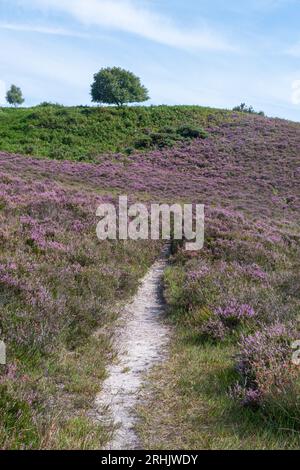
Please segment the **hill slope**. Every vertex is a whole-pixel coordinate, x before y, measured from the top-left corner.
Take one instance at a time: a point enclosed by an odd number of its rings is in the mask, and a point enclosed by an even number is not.
[[[193,126],[197,125],[204,126],[211,121],[217,122],[224,119],[226,111],[187,106],[166,107],[168,106],[125,108],[98,108],[80,107],[68,108],[50,105],[24,109],[0,108],[0,150],[38,156],[44,156],[56,159],[68,159],[82,161],[96,161],[99,154],[107,152],[131,152],[134,147],[143,148],[150,146],[149,134],[154,133],[154,139],[167,145],[173,140],[182,137],[173,135],[173,131],[183,124]]]
[[[111,359],[110,340],[114,316],[114,298],[125,298],[135,290],[139,279],[160,251],[160,246],[149,242],[99,243],[95,235],[97,204],[102,201],[115,201],[118,194],[129,194],[132,201],[198,202],[206,205],[206,241],[204,250],[191,256],[177,246],[165,279],[165,293],[171,318],[178,328],[168,363],[156,374],[152,389],[154,403],[139,411],[142,417],[140,431],[145,447],[184,448],[297,448],[299,444],[299,373],[291,365],[290,341],[295,337],[300,306],[299,283],[300,125],[285,121],[192,107],[119,109],[49,109],[3,111],[0,119],[1,149],[19,151],[32,144],[37,155],[50,156],[54,143],[66,139],[64,155],[69,158],[84,158],[93,146],[93,163],[62,161],[0,152],[0,256],[1,326],[10,351],[10,367],[1,371],[0,396],[5,415],[0,428],[1,447],[85,447],[92,448],[107,441],[106,429],[95,429],[85,416],[104,376],[105,363]],[[100,153],[120,147],[123,151],[135,138],[136,130],[148,126],[156,131],[170,125],[179,127],[187,124],[205,129],[208,138],[184,139],[171,147],[135,152],[129,155]],[[257,351],[263,375],[249,379],[236,373],[234,355],[245,348],[240,338],[254,335],[273,347],[264,352],[268,365]],[[239,382],[248,386],[239,392],[258,398],[249,408],[241,406],[239,397],[228,398],[228,391]],[[41,126],[42,118],[31,114],[45,112],[57,117],[45,127]],[[233,317],[234,331],[220,312],[230,312]],[[280,386],[274,395],[272,377],[280,380]],[[273,353],[278,344],[284,347],[281,357]],[[96,339],[90,333],[99,326],[102,334]],[[251,313],[251,321],[239,318],[246,311]],[[76,134],[76,145],[67,144],[68,139]],[[66,124],[74,112],[76,116],[74,123]],[[15,412],[22,416],[16,426]],[[280,376],[280,370],[287,370],[287,376]]]

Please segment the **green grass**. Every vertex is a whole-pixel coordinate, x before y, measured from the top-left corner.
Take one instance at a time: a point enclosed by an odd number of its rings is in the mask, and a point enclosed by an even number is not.
[[[21,354],[17,364],[23,369],[25,379],[17,382],[12,381],[0,386],[0,404],[2,412],[2,418],[0,428],[0,437],[1,449],[98,449],[104,445],[109,437],[109,430],[89,418],[88,413],[93,407],[94,398],[99,391],[101,382],[105,375],[105,367],[112,352],[108,333],[95,336],[90,336],[82,346],[73,351],[65,349],[59,349],[56,354],[33,357],[29,354]],[[34,403],[30,406],[30,394],[34,394]]]
[[[198,337],[187,328],[177,326],[168,361],[155,369],[144,392],[147,402],[139,408],[140,421],[138,431],[143,443],[143,448],[165,450],[177,449],[190,450],[252,450],[295,449],[299,448],[299,434],[289,427],[289,417],[284,412],[276,413],[275,420],[262,410],[256,411],[238,406],[228,396],[228,389],[236,378],[233,362],[234,346],[229,344],[213,344],[200,342]]]
[[[216,123],[224,120],[225,111],[195,106],[185,106],[131,107],[118,109],[113,107],[63,107],[51,105],[17,109],[0,108],[0,150],[10,152],[59,159],[68,159],[80,161],[95,161],[101,153],[112,152],[130,153],[134,148],[149,149],[162,145],[171,145],[185,138],[182,126],[189,126],[200,129],[210,123]]]

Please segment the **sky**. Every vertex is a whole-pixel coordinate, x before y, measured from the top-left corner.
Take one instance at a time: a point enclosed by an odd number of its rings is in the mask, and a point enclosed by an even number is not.
[[[12,83],[22,87],[26,106],[36,105],[43,101],[57,102],[66,105],[91,104],[90,87],[94,74],[102,67],[120,66],[137,74],[150,92],[149,104],[192,104],[223,108],[230,108],[244,102],[269,115],[300,121],[300,0],[0,0],[0,104],[4,104],[6,91]]]

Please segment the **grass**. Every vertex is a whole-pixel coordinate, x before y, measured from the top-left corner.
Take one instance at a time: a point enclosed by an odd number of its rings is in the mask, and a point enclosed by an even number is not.
[[[41,358],[37,357],[34,361],[23,353],[18,360],[19,365],[26,375],[26,380],[8,383],[6,387],[2,385],[0,389],[1,396],[5,404],[2,408],[2,419],[0,429],[1,448],[18,450],[23,449],[98,449],[106,443],[109,437],[110,431],[99,424],[94,423],[89,417],[88,413],[93,407],[94,398],[105,375],[105,366],[112,352],[108,334],[88,338],[83,346],[76,348],[75,352],[62,348],[55,354],[48,355]],[[28,395],[34,393],[34,402],[28,401]]]
[[[81,161],[96,161],[102,153],[113,152],[130,153],[135,149],[149,149],[164,146],[170,146],[181,140],[184,140],[190,136],[182,126],[192,126],[192,130],[204,127],[209,123],[223,119],[227,112],[194,106],[185,106],[133,107],[120,109],[104,107],[95,108],[87,107],[67,107],[53,106],[38,106],[34,108],[0,108],[0,149],[7,152],[46,157],[62,160],[67,159]]]
[[[233,367],[233,359],[234,347],[230,344],[224,345],[204,344],[187,328],[178,327],[172,345],[168,361],[154,370],[148,385],[144,391],[144,396],[147,400],[145,404],[139,408],[140,421],[138,429],[144,448],[154,450],[170,450],[174,449],[193,450],[250,450],[295,449],[299,448],[299,433],[289,428],[289,421],[283,413],[275,421],[261,411],[257,412],[242,408],[233,402],[228,396],[228,388],[237,377]]]

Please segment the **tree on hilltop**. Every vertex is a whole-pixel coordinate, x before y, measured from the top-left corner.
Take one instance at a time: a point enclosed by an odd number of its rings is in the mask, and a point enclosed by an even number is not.
[[[117,67],[111,68],[102,68],[98,73],[94,75],[94,81],[91,87],[91,91],[92,101],[97,103],[114,104],[118,106],[122,106],[126,103],[134,103],[147,101],[149,98],[148,91],[141,83],[140,78],[135,75],[131,72]]]
[[[25,100],[24,99],[23,97],[21,88],[20,88],[15,85],[11,85],[11,87],[7,92],[6,96],[6,100],[9,104],[14,106],[16,107],[19,105],[23,104]]]

